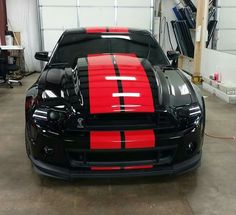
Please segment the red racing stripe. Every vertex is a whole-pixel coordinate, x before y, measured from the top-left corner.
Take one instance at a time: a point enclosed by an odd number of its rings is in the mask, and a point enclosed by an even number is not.
[[[91,167],[91,170],[94,171],[106,171],[119,170],[122,168],[120,167]]]
[[[125,131],[125,148],[128,149],[149,148],[154,148],[155,146],[155,135],[153,130],[140,130],[138,131]]]
[[[121,33],[128,33],[128,28],[124,27],[110,27],[109,30],[109,32],[113,32],[116,33],[114,32]]]
[[[153,168],[153,165],[145,165],[143,166],[128,166],[123,168],[126,170],[132,170],[145,169],[149,169]]]
[[[102,113],[112,113],[120,106],[120,102],[119,97],[115,97],[112,95],[118,93],[118,84],[116,80],[107,80],[107,77],[114,77],[116,76],[114,66],[112,60],[111,55],[107,54],[102,54],[100,55],[89,55],[88,58],[88,70],[89,90],[90,108],[90,112],[91,114]]]
[[[120,132],[108,132],[110,131],[106,132],[91,131],[90,134],[90,149],[94,150],[98,150],[115,149],[120,149],[121,147],[121,141]]]
[[[102,33],[107,32],[107,28],[105,27],[87,27],[86,29],[86,33]]]
[[[116,53],[115,57],[117,64],[119,70],[120,76],[129,77],[134,77],[136,81],[132,80],[122,80],[122,86],[124,98],[125,111],[128,112],[154,112],[154,103],[151,88],[150,83],[148,79],[147,74],[144,68],[137,57],[133,55],[117,54]]]

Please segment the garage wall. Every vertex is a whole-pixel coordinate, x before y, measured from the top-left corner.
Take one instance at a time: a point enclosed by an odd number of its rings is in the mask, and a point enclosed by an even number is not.
[[[21,32],[21,36],[22,44],[25,48],[25,55],[26,65],[29,71],[40,71],[40,63],[34,59],[34,53],[40,49],[40,39],[38,31],[37,18],[37,13],[36,0],[8,0],[6,1],[7,5],[7,12],[9,27],[8,25],[9,30],[12,30],[17,32]]]
[[[36,0],[7,0],[7,6],[8,18],[12,26],[8,27],[11,29],[14,28],[14,31],[20,31],[21,33],[23,46],[26,48],[25,53],[26,63],[30,71],[40,70],[40,63],[34,59],[34,53],[40,49],[40,40],[38,28],[39,28],[37,20],[37,9]],[[163,16],[167,17],[167,22],[176,19],[171,9],[176,4],[174,0],[163,0],[162,3],[163,4],[162,8]],[[61,16],[60,12],[58,17],[54,12],[53,14],[53,18],[46,23],[46,29],[50,30],[52,23],[55,24],[54,20],[60,19],[61,23],[69,21],[70,16]],[[63,29],[62,25],[54,27],[53,31],[43,32],[49,37],[55,36],[55,34],[59,37],[64,29]],[[96,17],[91,18],[86,20],[88,23],[83,22],[83,19],[79,20],[81,22],[81,26],[90,25],[100,25],[104,23],[96,23]],[[129,19],[131,25],[135,21],[136,27],[139,27],[140,21],[145,23],[145,20],[137,20],[135,14],[135,9],[131,15],[131,16],[136,18]],[[129,8],[128,1],[124,0],[119,0],[122,5],[127,7],[125,8],[120,8],[124,13],[128,14],[129,12],[127,8]],[[92,10],[97,10],[91,6],[92,2],[93,1],[81,0],[79,1],[85,5],[82,5]],[[165,50],[165,51],[170,50],[170,45],[166,36],[165,42],[161,41]],[[139,7],[146,5],[147,1],[149,2],[149,0],[130,0],[129,2],[133,1],[138,2]],[[55,0],[41,0],[45,5],[49,6],[54,4]],[[171,37],[175,49],[176,45],[175,38],[171,27],[170,25]],[[99,0],[92,0],[97,4],[102,4],[104,6],[104,2],[108,2],[109,0],[97,1]],[[123,20],[121,16],[120,19],[121,23],[117,23],[117,25],[125,25],[127,18]],[[70,4],[74,5],[77,0],[66,0],[66,4]],[[65,0],[61,0],[56,2],[62,6],[65,4]],[[101,7],[100,8],[100,14],[105,13],[103,9],[107,7]],[[87,11],[82,9],[81,14],[88,15]],[[48,45],[55,44],[47,41]],[[141,10],[136,13],[141,14]],[[73,21],[74,25],[76,25],[79,23],[74,23],[74,19]],[[68,15],[71,15],[72,13],[68,12]],[[160,0],[157,0],[157,4],[158,4]],[[46,10],[45,13],[49,13]],[[112,21],[112,19],[107,21]]]
[[[229,87],[236,87],[236,55],[204,48],[203,51],[201,73],[203,77],[208,77],[214,74],[214,72],[219,72],[221,76],[221,79],[224,84]],[[222,8],[220,17],[219,22],[219,26],[221,33],[219,39],[219,44],[221,49],[236,49],[234,35],[233,37],[232,31],[233,30],[228,28],[232,26],[236,27],[234,18],[234,14],[230,13],[236,8],[229,8],[233,5],[236,5],[235,0],[222,0],[218,3],[225,8]]]
[[[34,59],[33,55],[36,51],[40,50],[40,41],[38,21],[37,6],[37,0],[7,0],[7,5],[8,19],[10,23],[9,28],[10,30],[17,31],[21,32],[22,44],[25,48],[25,57],[27,66],[29,71],[40,71],[40,63]],[[123,12],[128,16],[132,17],[131,21],[135,21],[136,23],[135,25],[138,27],[140,23],[145,22],[145,19],[134,19],[135,15],[135,11],[130,16],[128,9],[129,5],[127,5],[127,0],[119,0],[120,4],[128,8],[119,8],[122,10],[127,10]],[[51,36],[57,34],[57,38],[59,37],[64,29],[60,25],[58,30],[58,28],[53,31],[49,31],[45,33]],[[97,20],[96,17],[92,19],[88,19],[88,23],[81,22],[81,26],[88,25],[99,25],[99,23],[96,23]],[[129,2],[138,2],[139,7],[147,4],[151,0],[132,0]],[[41,1],[50,6],[56,0],[43,0]],[[69,19],[71,13],[68,13],[68,16],[61,16],[62,22]],[[117,23],[117,25],[124,25],[126,24],[121,15],[120,19],[121,23]],[[164,14],[166,16],[173,15],[168,8]],[[66,0],[67,4],[74,4],[75,0]],[[63,7],[65,0],[61,0],[57,1],[58,4],[62,3],[61,7]],[[89,1],[83,0],[82,3],[84,2],[84,6],[89,7],[88,2]],[[97,4],[101,4],[101,2],[110,1],[108,0],[101,1],[93,0]],[[173,0],[163,1],[163,4],[167,4],[164,2],[170,2],[171,5]],[[86,10],[80,12],[87,16]],[[104,16],[102,8],[100,14]],[[51,22],[55,21],[55,17],[53,17]],[[139,11],[138,11],[139,16],[143,14]],[[96,8],[90,8],[90,10],[94,10]],[[166,6],[162,8],[170,7]],[[50,22],[46,23],[50,25]],[[47,27],[50,28],[50,26]]]
[[[203,53],[201,73],[203,77],[208,77],[216,72],[216,71],[220,73],[221,75],[222,82],[228,86],[229,87],[236,87],[236,56],[231,54],[221,52],[213,50],[208,49],[204,49]]]

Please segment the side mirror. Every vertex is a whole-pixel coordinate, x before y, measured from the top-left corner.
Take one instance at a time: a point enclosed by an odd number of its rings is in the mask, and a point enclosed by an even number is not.
[[[49,53],[47,52],[42,52],[44,51],[40,52],[36,52],[35,57],[35,59],[42,61],[44,61],[48,62],[49,60]]]
[[[177,61],[180,55],[181,54],[177,51],[167,51],[167,56],[169,60],[173,61]]]

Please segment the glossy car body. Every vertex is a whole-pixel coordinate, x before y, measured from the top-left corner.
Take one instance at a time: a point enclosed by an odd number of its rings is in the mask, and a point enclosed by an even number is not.
[[[49,60],[38,80],[27,92],[26,101],[26,145],[27,153],[36,171],[41,174],[58,178],[67,179],[83,177],[98,177],[137,176],[171,174],[179,174],[196,168],[200,165],[205,121],[205,114],[204,101],[197,88],[190,83],[180,70],[172,67],[156,41],[149,32],[140,30],[121,28],[84,28],[64,32],[57,44],[50,58],[48,58],[47,53],[36,53],[36,59]]]

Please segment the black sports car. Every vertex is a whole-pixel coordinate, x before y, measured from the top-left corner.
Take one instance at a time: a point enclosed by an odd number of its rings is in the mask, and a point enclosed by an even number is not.
[[[197,168],[200,164],[205,124],[205,114],[204,101],[197,88],[193,86],[181,71],[172,66],[153,36],[147,31],[123,28],[85,28],[65,31],[59,40],[50,56],[47,52],[38,52],[35,56],[37,60],[48,61],[37,82],[27,91],[25,108],[26,122],[26,147],[27,153],[36,171],[41,174],[58,178],[65,179],[84,177],[141,176],[168,174],[179,174]],[[177,53],[169,53],[169,57],[176,59]]]

